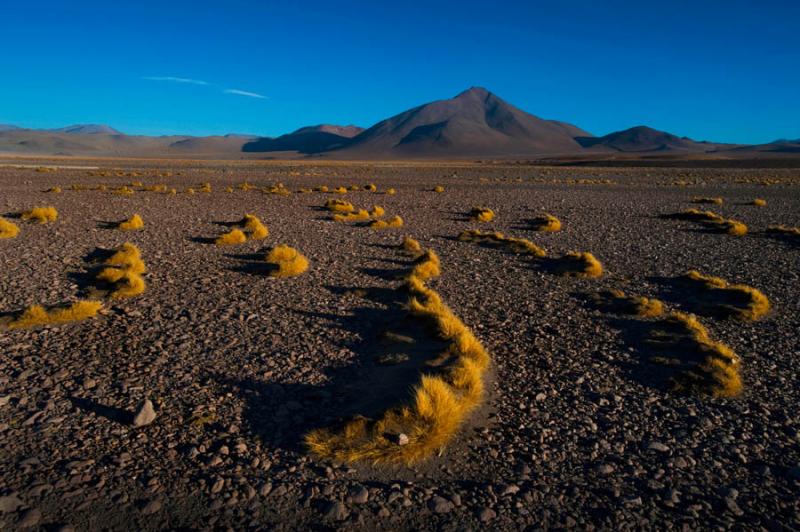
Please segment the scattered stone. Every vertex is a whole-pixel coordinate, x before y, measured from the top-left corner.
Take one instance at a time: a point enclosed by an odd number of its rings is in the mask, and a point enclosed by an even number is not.
[[[453,508],[453,503],[443,497],[439,496],[435,496],[428,500],[427,504],[429,509],[433,512],[439,514],[449,513]]]
[[[32,508],[24,512],[18,524],[19,528],[24,529],[33,527],[39,524],[42,516],[40,511],[36,508]]]
[[[486,523],[492,520],[497,516],[496,512],[492,509],[488,507],[483,507],[479,512],[478,517],[481,522]]]
[[[336,501],[334,502],[330,502],[324,514],[324,518],[336,521],[341,521],[345,520],[349,516],[349,512],[345,504],[340,501]]]
[[[145,399],[138,407],[135,415],[133,419],[133,427],[142,427],[151,424],[157,417],[152,401],[149,399]]]
[[[646,449],[653,450],[659,452],[666,453],[670,451],[670,447],[660,442],[656,441],[651,441]]]

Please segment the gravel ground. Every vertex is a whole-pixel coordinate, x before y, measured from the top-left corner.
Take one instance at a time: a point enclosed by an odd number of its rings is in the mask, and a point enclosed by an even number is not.
[[[800,225],[800,170],[538,168],[520,165],[226,163],[106,161],[74,162],[140,172],[142,177],[93,177],[78,169],[43,173],[30,169],[0,168],[0,213],[6,216],[37,205],[55,205],[60,219],[50,226],[22,223],[19,238],[0,241],[0,313],[15,313],[36,302],[53,306],[84,294],[90,253],[131,240],[142,249],[148,289],[141,297],[109,304],[103,316],[77,324],[0,332],[0,528],[152,530],[168,528],[383,529],[556,528],[615,529],[800,528],[800,385],[800,245],[763,234],[769,224]],[[374,362],[386,350],[381,331],[406,331],[411,325],[399,308],[396,275],[409,261],[391,247],[408,233],[441,254],[443,273],[432,285],[493,354],[485,404],[442,455],[413,467],[377,467],[320,462],[303,451],[302,434],[355,412],[372,413],[405,393],[417,374]],[[692,269],[755,287],[767,294],[774,310],[756,323],[701,317],[714,338],[732,347],[742,358],[743,395],[729,400],[679,395],[670,392],[662,370],[647,362],[648,352],[631,340],[632,320],[591,309],[583,295],[599,289],[620,288],[631,294],[664,298],[671,309],[687,308],[663,280]],[[477,227],[464,216],[476,204],[495,209],[496,221],[479,226],[529,238],[555,256],[572,250],[593,252],[608,271],[601,279],[561,278],[515,255],[454,240],[461,230]],[[258,191],[226,193],[223,188],[246,181],[264,186],[280,180],[290,188],[376,183],[380,190],[395,186],[397,195],[350,192],[344,198],[366,209],[377,203],[405,220],[405,228],[380,231],[330,221],[320,207],[331,194],[265,195]],[[748,224],[751,233],[740,238],[708,232],[693,223],[658,218],[691,207],[692,196],[722,196],[726,202],[710,209]],[[292,280],[266,277],[259,261],[277,242],[296,247],[312,261],[308,273]],[[247,212],[258,215],[271,231],[268,240],[223,249],[206,243]],[[133,181],[184,188],[211,181],[213,193],[168,195],[143,191],[127,197],[100,192],[67,190],[70,184],[127,184]],[[562,232],[536,234],[525,221],[545,212],[562,219]],[[145,427],[130,424],[139,402],[150,398],[158,417]],[[146,224],[141,232],[125,233],[105,226],[139,212]],[[757,196],[768,200],[765,208],[745,204]],[[434,349],[437,344],[430,338],[414,349]],[[61,195],[43,192],[56,184],[65,189]]]

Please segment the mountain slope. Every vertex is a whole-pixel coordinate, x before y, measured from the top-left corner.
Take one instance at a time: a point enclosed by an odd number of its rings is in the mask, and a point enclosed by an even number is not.
[[[60,128],[48,130],[55,133],[60,133],[80,135],[99,134],[108,134],[121,135],[121,132],[109,126],[101,124],[76,124]]]
[[[485,89],[474,87],[451,99],[437,101],[414,108],[382,121],[354,137],[351,142],[335,152],[335,156],[372,158],[377,157],[492,157],[523,156],[550,153],[567,153],[581,150],[581,146],[574,140],[574,136],[590,136],[586,132],[574,126],[556,121],[544,120],[514,107]]]
[[[637,126],[625,130],[611,133],[601,137],[590,137],[580,136],[576,137],[577,142],[585,148],[605,149],[628,153],[635,152],[662,152],[667,151],[700,152],[711,151],[719,147],[719,145],[696,141],[683,137],[679,137],[670,133],[658,130],[645,126]]]
[[[363,128],[351,125],[343,126],[325,124],[321,125],[303,127],[291,133],[274,138],[263,137],[243,144],[242,152],[297,152],[303,154],[315,154],[344,147],[350,142],[351,138],[362,132]]]

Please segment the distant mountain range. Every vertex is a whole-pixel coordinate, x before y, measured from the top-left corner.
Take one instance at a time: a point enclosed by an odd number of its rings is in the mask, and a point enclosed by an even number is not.
[[[126,135],[107,125],[79,124],[57,129],[25,129],[14,125],[0,124],[0,154],[154,157],[240,158],[288,158],[309,156],[342,159],[496,159],[656,157],[669,156],[734,158],[757,157],[780,157],[800,153],[800,140],[780,140],[760,145],[733,145],[694,140],[644,126],[639,126],[597,137],[572,124],[538,117],[519,109],[483,88],[473,87],[452,98],[424,104],[381,121],[367,129],[352,125],[345,126],[326,124],[305,127],[275,138],[233,134],[221,136],[144,136]]]

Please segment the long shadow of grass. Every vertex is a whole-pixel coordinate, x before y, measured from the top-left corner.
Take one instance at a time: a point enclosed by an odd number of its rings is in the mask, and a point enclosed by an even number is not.
[[[371,305],[356,308],[346,315],[290,310],[309,318],[326,320],[332,328],[345,329],[358,339],[347,347],[357,355],[346,365],[331,365],[323,369],[326,380],[324,384],[281,383],[276,380],[237,379],[220,373],[214,376],[215,380],[246,399],[244,417],[248,430],[262,438],[266,444],[296,451],[304,450],[303,436],[313,429],[334,426],[358,416],[377,418],[386,410],[403,403],[409,399],[413,385],[419,381],[421,373],[435,373],[440,362],[440,355],[447,344],[439,340],[416,319],[410,316],[402,304],[406,298],[404,291],[381,288],[362,289],[342,286],[328,288],[335,294],[350,298],[355,294]]]

